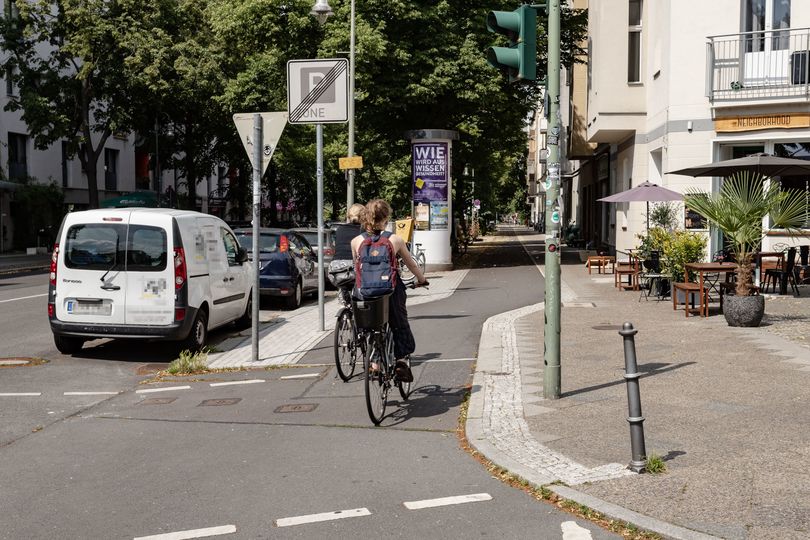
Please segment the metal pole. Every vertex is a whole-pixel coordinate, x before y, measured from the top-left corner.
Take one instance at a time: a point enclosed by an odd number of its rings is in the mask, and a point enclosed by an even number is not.
[[[629,465],[630,469],[637,473],[644,470],[647,462],[643,427],[643,419],[641,406],[639,382],[640,373],[638,374],[634,337],[638,333],[630,322],[625,322],[622,330],[618,333],[623,337],[624,345],[625,373],[624,377],[626,381],[628,401],[628,416],[627,420],[630,424],[631,446],[632,459]]]
[[[325,330],[324,309],[324,294],[325,288],[323,262],[324,235],[323,196],[323,124],[316,124],[316,165],[317,187],[317,216],[318,238],[318,300],[319,330],[323,332]]]
[[[547,142],[549,148],[546,188],[545,287],[544,356],[544,398],[549,399],[559,399],[561,391],[560,345],[560,314],[561,310],[560,275],[560,244],[561,210],[559,205],[560,189],[560,154],[559,143],[561,132],[561,123],[559,107],[560,77],[560,0],[549,0],[547,90],[549,101],[549,122]]]
[[[355,56],[355,0],[351,0],[350,7],[350,43],[349,66],[349,89],[348,104],[349,108],[348,133],[348,157],[354,156],[355,118]],[[347,196],[347,201],[346,212],[354,203],[354,189],[355,169],[348,169]]]
[[[261,189],[260,185],[262,173],[263,123],[261,114],[254,114],[253,120],[254,124],[253,129],[253,207],[252,211],[253,239],[253,279],[252,306],[252,329],[251,333],[252,345],[252,362],[259,362],[259,331],[260,281],[259,277],[260,267],[260,254],[261,198]]]

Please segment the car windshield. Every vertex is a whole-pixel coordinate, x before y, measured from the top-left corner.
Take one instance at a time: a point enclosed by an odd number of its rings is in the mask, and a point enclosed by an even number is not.
[[[302,232],[301,234],[305,237],[308,242],[313,248],[318,246],[318,236],[317,232]]]
[[[259,240],[259,248],[260,252],[272,252],[276,250],[278,245],[279,235],[271,233],[261,233]],[[249,252],[252,252],[253,248],[253,235],[250,233],[237,233],[237,239],[242,247]]]

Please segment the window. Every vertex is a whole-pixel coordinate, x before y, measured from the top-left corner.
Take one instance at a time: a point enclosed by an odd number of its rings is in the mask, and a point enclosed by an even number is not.
[[[27,135],[14,133],[9,132],[9,146],[8,144],[9,154],[8,162],[9,170],[9,177],[11,180],[22,181],[26,179],[28,175],[27,164],[27,151],[28,139]]]
[[[62,184],[63,188],[68,187],[69,181],[69,174],[68,141],[61,141],[61,166]]]
[[[267,233],[260,233],[259,248],[260,252],[274,252],[277,248],[279,241],[279,237],[277,234]],[[243,233],[237,235],[238,242],[247,252],[252,252],[253,248],[253,237],[252,233]]]
[[[126,226],[109,224],[87,224],[73,226],[68,230],[65,251],[65,261],[68,268],[91,270],[108,270],[115,265],[124,261],[124,255],[125,243],[122,238],[126,236]]]
[[[105,189],[108,191],[113,191],[117,190],[118,151],[113,149],[105,149]]]
[[[6,92],[8,96],[14,96],[14,83],[13,78],[14,72],[12,67],[8,67],[5,72]]]
[[[789,30],[790,22],[791,0],[743,0],[743,32],[751,32],[745,39],[745,51],[749,53],[762,52],[768,52],[774,50],[783,50],[789,48],[789,31],[781,32],[773,32],[771,40],[766,39],[766,32],[773,30]]]
[[[15,0],[5,0],[4,5],[4,12],[7,20],[15,20],[19,18],[19,10],[16,4]]]
[[[642,25],[642,4],[643,0],[629,0],[628,40],[628,83],[637,83],[641,82],[641,59]]]
[[[232,234],[225,229],[221,229],[221,234],[225,249],[229,266],[238,266],[237,257],[239,248],[239,244]]]
[[[166,268],[167,256],[167,239],[165,230],[158,227],[131,225],[129,229],[129,241],[127,247],[127,263],[126,270],[131,271],[161,271]]]
[[[810,141],[779,144],[774,144],[774,155],[781,157],[806,160],[810,161]],[[777,177],[782,189],[788,189],[804,193],[806,203],[810,208],[810,174],[806,175]],[[805,229],[810,228],[810,220],[803,225]]]

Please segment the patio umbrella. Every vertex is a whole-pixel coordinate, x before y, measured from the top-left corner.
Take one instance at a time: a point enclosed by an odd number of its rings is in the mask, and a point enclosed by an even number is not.
[[[810,161],[800,159],[786,158],[775,156],[765,153],[758,153],[741,158],[721,161],[700,166],[690,167],[670,172],[669,174],[676,174],[696,177],[701,176],[710,176],[725,177],[738,172],[747,171],[759,174],[766,177],[810,175]]]
[[[647,228],[649,231],[649,202],[653,202],[674,201],[683,199],[683,195],[679,193],[660,186],[656,184],[646,181],[631,189],[602,198],[597,200],[604,202],[647,202]]]

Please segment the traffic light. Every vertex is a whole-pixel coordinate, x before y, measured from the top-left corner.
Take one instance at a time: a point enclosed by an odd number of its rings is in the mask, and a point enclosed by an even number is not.
[[[523,5],[512,12],[498,11],[491,11],[487,16],[486,23],[489,31],[506,35],[509,40],[509,47],[490,47],[487,51],[487,59],[489,64],[505,72],[508,76],[510,82],[516,82],[522,80],[535,80],[536,76],[536,12],[534,8],[528,5]]]

